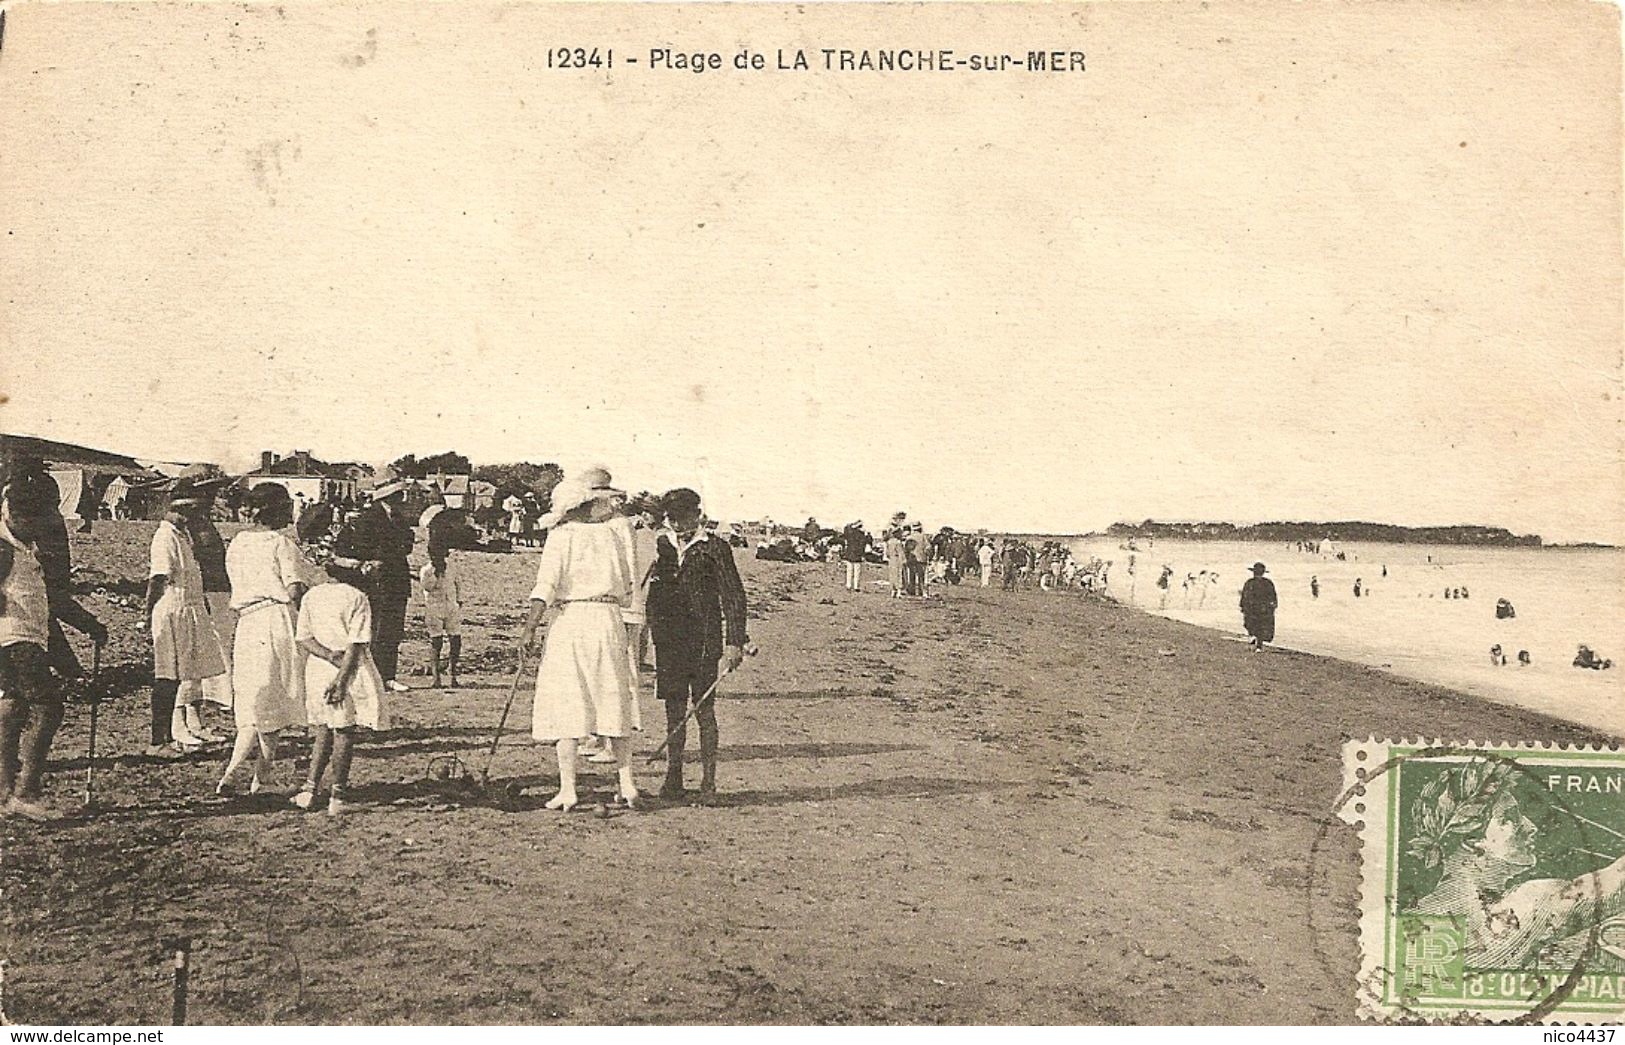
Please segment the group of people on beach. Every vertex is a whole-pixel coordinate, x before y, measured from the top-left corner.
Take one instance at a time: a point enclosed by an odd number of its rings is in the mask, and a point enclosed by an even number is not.
[[[307,774],[287,800],[301,810],[324,804],[331,816],[345,812],[357,737],[389,726],[389,694],[407,689],[394,676],[413,576],[407,564],[416,536],[402,513],[399,488],[386,484],[314,559],[290,532],[296,506],[283,486],[265,482],[246,492],[242,510],[247,526],[226,544],[209,518],[217,482],[185,476],[175,483],[150,545],[146,607],[153,654],[149,758],[174,759],[222,737],[203,720],[205,702],[231,708],[236,735],[214,794],[223,799],[274,788],[280,737],[306,729],[313,740]],[[576,805],[576,758],[615,764],[619,778],[617,801],[632,807],[640,797],[630,770],[630,738],[641,726],[636,694],[651,640],[658,663],[655,693],[666,704],[668,762],[661,797],[682,798],[685,727],[691,714],[699,723],[703,793],[715,792],[719,738],[713,703],[717,679],[740,666],[746,646],[745,594],[728,543],[708,534],[699,495],[684,487],[637,503],[615,488],[602,468],[559,482],[542,523],[547,534],[522,636],[524,652],[534,652],[545,611],[557,609],[537,666],[532,736],[558,748],[560,786],[547,808],[566,810]],[[67,688],[84,673],[62,631],[63,624],[90,636],[100,654],[108,629],[73,598],[69,544],[54,482],[38,460],[10,460],[0,486],[0,812],[43,821],[68,814],[42,797],[46,754],[62,720]],[[449,645],[451,679],[458,684],[462,583],[451,554],[457,540],[430,517],[428,561],[418,572],[438,688],[442,654]]]
[[[1094,558],[1081,563],[1061,541],[1044,541],[1039,547],[1013,537],[961,534],[947,527],[931,535],[920,522],[908,522],[901,512],[884,531],[880,542],[890,595],[894,598],[928,598],[930,584],[956,584],[975,576],[984,589],[999,581],[1003,590],[1012,591],[1035,587],[1045,592],[1074,587],[1091,591],[1103,589],[1110,563]],[[861,592],[863,566],[869,559],[872,543],[860,520],[848,524],[841,532],[835,553],[846,566],[846,590]]]
[[[608,472],[594,468],[553,488],[550,512],[541,521],[548,532],[522,633],[522,648],[533,651],[545,611],[560,608],[542,649],[533,708],[532,737],[556,745],[560,785],[546,808],[566,811],[578,803],[576,764],[584,740],[597,741],[589,759],[615,764],[618,780],[617,803],[634,808],[640,797],[631,769],[631,734],[642,728],[636,696],[645,625],[655,650],[656,696],[664,703],[668,741],[666,773],[659,797],[673,801],[685,796],[683,756],[688,718],[693,717],[699,726],[703,797],[716,792],[719,733],[713,699],[719,679],[740,667],[747,647],[745,591],[734,562],[731,544],[708,531],[700,495],[688,488],[675,488],[654,501],[633,501],[612,486]]]

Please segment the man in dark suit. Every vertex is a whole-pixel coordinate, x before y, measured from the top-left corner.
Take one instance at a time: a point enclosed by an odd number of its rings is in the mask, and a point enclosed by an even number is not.
[[[669,529],[657,540],[657,555],[650,579],[647,614],[657,659],[657,696],[665,703],[668,732],[672,734],[662,798],[679,800],[683,795],[683,757],[686,740],[685,720],[690,702],[696,703],[703,763],[701,794],[714,794],[719,737],[712,690],[720,674],[730,673],[741,664],[746,643],[746,598],[729,543],[704,532],[700,497],[692,490],[680,487],[665,494],[660,503]]]
[[[334,542],[334,562],[362,572],[373,619],[372,656],[389,689],[401,693],[408,688],[397,680],[398,650],[403,637],[407,604],[411,595],[412,576],[408,562],[416,538],[410,521],[404,516],[406,484],[394,481],[372,490],[372,504],[347,524]]]

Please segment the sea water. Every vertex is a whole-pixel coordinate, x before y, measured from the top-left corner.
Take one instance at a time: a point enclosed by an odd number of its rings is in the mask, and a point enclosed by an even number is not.
[[[1334,656],[1570,720],[1624,737],[1625,729],[1625,549],[1514,548],[1395,544],[1336,544],[1345,559],[1298,550],[1297,544],[1139,540],[1134,550],[1111,538],[1073,541],[1073,554],[1110,560],[1108,595],[1146,611],[1242,636],[1239,591],[1254,562],[1263,561],[1277,589],[1276,644],[1289,649]],[[1581,643],[1617,663],[1610,671],[1593,671],[1571,666]],[[1515,618],[1496,619],[1497,599],[1513,603]],[[1164,564],[1174,570],[1166,593],[1156,585]],[[1493,664],[1490,650],[1499,644],[1509,663]],[[1529,651],[1532,664],[1519,666],[1518,651]],[[1453,589],[1466,589],[1467,598],[1446,598]],[[1319,578],[1319,598],[1311,595],[1311,577]],[[1363,595],[1352,594],[1358,579]]]

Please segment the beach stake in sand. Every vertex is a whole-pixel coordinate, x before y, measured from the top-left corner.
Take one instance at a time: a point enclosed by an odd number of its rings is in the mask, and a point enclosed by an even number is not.
[[[182,1026],[186,1024],[187,1010],[187,995],[189,975],[189,954],[191,942],[190,937],[181,936],[166,941],[167,947],[173,951],[173,981],[172,1026]]]
[[[99,681],[101,646],[98,644],[93,647],[91,675],[89,684],[90,712],[89,734],[86,767],[85,808],[88,812],[94,805],[94,775],[96,751],[96,739],[100,698]]]
[[[522,646],[519,651],[519,659],[513,681],[488,752],[487,758],[480,779],[481,787],[488,783],[490,770],[505,727],[506,721],[517,693],[525,668],[525,651]]]

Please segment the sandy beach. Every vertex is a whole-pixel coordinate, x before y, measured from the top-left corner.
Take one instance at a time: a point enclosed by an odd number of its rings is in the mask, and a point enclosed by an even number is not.
[[[528,741],[529,686],[524,684],[491,778],[531,789],[514,803],[461,794],[431,778],[431,760],[453,754],[478,769],[512,675],[515,632],[535,561],[530,555],[460,557],[478,597],[469,608],[471,676],[460,691],[416,689],[396,702],[398,728],[367,742],[354,772],[365,810],[336,822],[269,804],[206,802],[222,753],[164,766],[138,760],[147,690],[127,690],[103,708],[96,816],[47,828],[4,820],[6,1012],[14,1020],[45,1023],[153,1023],[169,1018],[169,977],[161,940],[192,936],[192,1023],[552,1022],[587,1023],[1342,1023],[1354,1017],[1356,844],[1352,828],[1332,824],[1342,739],[1370,735],[1584,742],[1605,739],[1572,725],[1337,661],[1287,653],[1258,656],[1212,632],[1078,596],[952,588],[924,603],[842,591],[839,566],[749,562],[741,555],[760,655],[724,684],[722,794],[716,806],[660,806],[601,819],[540,809],[553,781],[550,752]],[[75,543],[84,587],[132,588],[147,529],[125,523]],[[136,612],[92,594],[85,601],[114,626],[110,678],[134,678],[142,651]],[[64,798],[82,789],[87,713],[75,706],[56,748],[50,790]],[[426,664],[427,646],[415,605],[403,662]],[[646,678],[644,721],[660,721]],[[604,799],[613,785],[607,773],[587,782]]]

